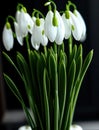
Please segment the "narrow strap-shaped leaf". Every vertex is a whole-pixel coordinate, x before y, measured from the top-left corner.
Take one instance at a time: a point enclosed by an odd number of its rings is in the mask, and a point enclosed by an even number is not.
[[[75,59],[76,59],[81,55],[83,55],[83,48],[81,43],[78,47]]]
[[[35,103],[35,109],[38,117],[39,123],[40,121],[40,126],[41,130],[45,130],[44,129],[40,115],[37,105]]]
[[[4,57],[6,58],[9,63],[13,66],[18,73],[22,80],[22,78],[23,78],[20,72],[17,67],[13,61],[8,55],[8,53],[7,55],[4,51],[3,53]]]
[[[69,60],[70,65],[72,61],[74,59],[75,59],[77,51],[77,45],[74,45],[72,51],[71,58]]]
[[[46,130],[50,130],[50,118],[49,105],[48,97],[47,90],[47,84],[46,79],[47,81],[46,77],[47,79],[47,71],[48,70],[44,69],[43,80],[43,86],[44,100],[45,111],[46,125]]]
[[[29,94],[29,90],[31,89],[27,89],[32,86],[31,79],[30,81],[31,77],[29,67],[25,59],[22,55],[22,54],[18,52],[17,55],[17,61],[21,72],[24,76],[27,83],[26,90],[28,95]]]
[[[67,94],[66,98],[67,100],[66,101],[65,110],[63,123],[62,128],[63,129],[65,130],[67,127],[67,122],[69,117],[68,113],[69,114],[71,104],[72,98],[72,94],[71,96],[73,88],[74,86],[73,87],[74,83],[75,76],[76,70],[76,65],[75,60],[73,60],[70,67],[68,77],[67,89],[67,93],[66,96]]]
[[[59,121],[59,103],[58,90],[55,90],[55,94],[54,105],[54,130],[58,130],[58,129],[59,123],[58,125]]]
[[[31,115],[30,115],[28,110],[27,107],[26,107],[22,97],[17,87],[10,77],[8,75],[4,74],[4,77],[6,82],[10,89],[19,101],[21,104],[26,114],[28,121],[33,129],[34,127],[34,123],[32,119]]]
[[[56,81],[57,67],[57,62],[55,58],[55,55],[52,55],[50,52],[49,61],[49,73],[51,84],[51,88],[53,99],[55,95],[54,96],[55,93]]]
[[[26,104],[22,103],[22,106],[26,116],[28,122],[32,129],[36,128],[37,127],[33,121],[33,119],[28,109],[25,105]]]
[[[44,99],[43,88],[43,84],[44,80],[43,82],[43,76],[45,65],[45,60],[43,54],[41,54],[39,60],[37,62],[37,78],[38,84],[38,88],[37,92],[38,90],[37,94],[39,99],[39,105],[37,104],[39,112],[40,112],[40,115],[43,126],[45,123],[44,118],[45,120],[44,109],[44,102],[43,97]]]
[[[21,104],[23,101],[23,100],[19,91],[15,84],[12,80],[8,75],[4,74],[4,78],[11,91],[12,91],[19,101]]]
[[[87,55],[84,61],[84,63],[82,67],[81,73],[78,81],[76,82],[75,87],[74,101],[73,104],[73,109],[74,111],[75,107],[77,99],[79,92],[82,82],[87,70],[88,70],[88,68],[92,60],[93,56],[93,50],[91,50]]]
[[[67,99],[69,97],[72,91],[74,83],[76,71],[76,63],[74,59],[73,60],[70,66],[70,68],[68,74],[68,80],[67,93]]]
[[[65,62],[61,62],[59,65],[59,105],[60,115],[59,128],[61,130],[61,127],[64,113],[66,98],[66,92],[67,80],[66,71],[66,67],[64,63]]]

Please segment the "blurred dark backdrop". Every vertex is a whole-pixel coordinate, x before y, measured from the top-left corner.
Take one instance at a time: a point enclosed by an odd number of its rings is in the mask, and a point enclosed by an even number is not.
[[[99,31],[98,33],[99,27],[99,0],[75,0],[70,0],[76,4],[78,9],[84,18],[87,26],[87,38],[85,42],[83,44],[84,50],[84,54],[88,54],[87,53],[90,49],[94,49],[94,57],[92,62],[88,70],[81,88],[79,95],[75,113],[74,118],[74,120],[95,120],[99,119],[99,101],[98,103],[99,97],[99,82],[98,84],[99,78],[99,42]],[[1,95],[2,97],[1,93],[4,91],[1,89],[4,89],[5,94],[5,98],[6,106],[5,106],[7,110],[12,110],[21,109],[21,106],[18,101],[14,96],[7,86],[4,84],[2,76],[2,71],[6,72],[7,71],[12,74],[11,75],[15,76],[11,70],[11,68],[3,58],[1,51],[1,49],[4,50],[2,43],[2,30],[5,23],[5,20],[8,15],[10,15],[14,16],[16,11],[16,6],[18,2],[24,4],[26,7],[29,13],[31,13],[33,9],[34,8],[38,9],[46,15],[47,7],[44,7],[44,2],[45,4],[46,0],[17,0],[13,1],[11,0],[7,1],[3,0],[1,4],[0,2],[0,67],[3,69],[0,69],[0,97]],[[57,6],[58,10],[64,10],[65,8],[65,6],[66,0],[54,0]],[[14,46],[17,48],[17,45]],[[12,53],[14,51],[13,49]],[[11,52],[10,55],[12,54]]]

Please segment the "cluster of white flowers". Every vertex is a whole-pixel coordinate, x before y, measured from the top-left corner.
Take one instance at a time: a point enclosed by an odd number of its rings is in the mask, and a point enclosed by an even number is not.
[[[66,6],[66,10],[62,12],[62,14],[57,11],[55,3],[52,1],[50,1],[46,3],[45,6],[49,6],[49,9],[45,17],[43,15],[40,11],[34,9],[33,16],[30,16],[26,9],[22,4],[21,7],[19,3],[18,8],[19,9],[17,9],[15,18],[12,20],[14,20],[15,34],[14,31],[13,31],[9,22],[9,18],[13,18],[10,16],[9,16],[4,27],[3,32],[3,40],[4,46],[8,51],[12,49],[14,44],[14,35],[21,46],[22,44],[23,46],[23,40],[28,34],[29,32],[31,35],[31,45],[32,45],[34,49],[38,50],[40,46],[40,44],[44,46],[48,45],[48,41],[53,42],[54,42],[59,45],[62,44],[64,39],[69,39],[72,34],[74,38],[74,39],[78,41],[84,41],[86,37],[86,27],[85,22],[82,16],[79,12],[74,4],[69,1],[67,5]],[[71,6],[75,9],[72,11],[70,10]],[[52,11],[52,5],[54,5],[54,9]],[[36,13],[36,17],[35,15]]]

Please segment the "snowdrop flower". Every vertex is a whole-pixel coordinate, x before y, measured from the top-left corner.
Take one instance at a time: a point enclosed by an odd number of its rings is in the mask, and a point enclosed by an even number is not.
[[[45,34],[44,29],[44,19],[42,18],[39,19],[38,17],[35,21],[35,22],[32,33],[31,39],[31,43],[34,49],[38,50],[40,46],[41,43],[43,46],[46,46],[48,42],[48,39]]]
[[[84,20],[82,16],[79,12],[79,11],[75,9],[74,12],[75,15],[78,19],[80,23],[80,27],[82,28],[82,33],[80,41],[84,41],[86,38],[86,25]]]
[[[79,19],[70,11],[69,10],[70,16],[72,21],[71,26],[73,36],[75,39],[75,40],[79,41],[81,39],[82,33],[82,29]]]
[[[52,3],[55,7],[54,12],[51,11],[53,10],[49,10],[45,18],[45,23],[44,27],[45,33],[48,38],[50,41],[50,42],[54,42],[55,40],[56,44],[60,45],[58,44],[62,44],[64,37],[65,33],[65,29],[64,24],[62,18],[59,13],[56,9],[55,2],[54,4],[51,0],[51,2],[48,3],[51,4]]]
[[[45,18],[45,22],[44,27],[45,33],[48,38],[50,41],[50,42],[54,42],[57,34],[57,26],[53,26],[53,18],[54,14],[51,10],[49,11],[48,12]]]
[[[26,11],[25,7],[20,10],[22,11],[17,11],[16,14],[16,20],[19,26],[21,36],[24,37],[28,34],[28,32],[32,34],[32,29],[34,24],[32,18],[31,17]]]
[[[9,51],[13,48],[14,42],[13,33],[9,22],[6,22],[6,23],[3,30],[3,34],[2,39],[3,37],[3,43],[6,50]]]
[[[51,10],[49,11],[48,11],[47,15],[46,15],[44,28],[46,36],[47,36],[50,41],[50,42],[54,42],[54,41],[58,44],[62,44],[64,38],[65,32],[65,28],[62,18],[57,10],[55,12],[55,17],[54,14]],[[57,23],[56,27],[53,23],[53,18],[56,17],[55,21],[56,19],[57,21]]]
[[[75,14],[70,11],[67,11],[67,12],[63,13],[62,18],[64,22],[65,28],[65,39],[68,39],[71,35],[72,34],[75,39],[75,40],[79,41],[81,39],[83,30],[79,19]],[[66,13],[68,14],[66,15],[65,13]]]
[[[70,128],[70,130],[83,130],[81,126],[77,125],[71,125]]]

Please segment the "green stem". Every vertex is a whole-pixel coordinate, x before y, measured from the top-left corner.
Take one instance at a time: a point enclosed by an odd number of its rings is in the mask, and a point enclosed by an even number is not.
[[[69,59],[71,57],[72,53],[72,40],[73,42],[72,36],[70,36],[69,41],[69,46],[68,44],[69,48]]]

